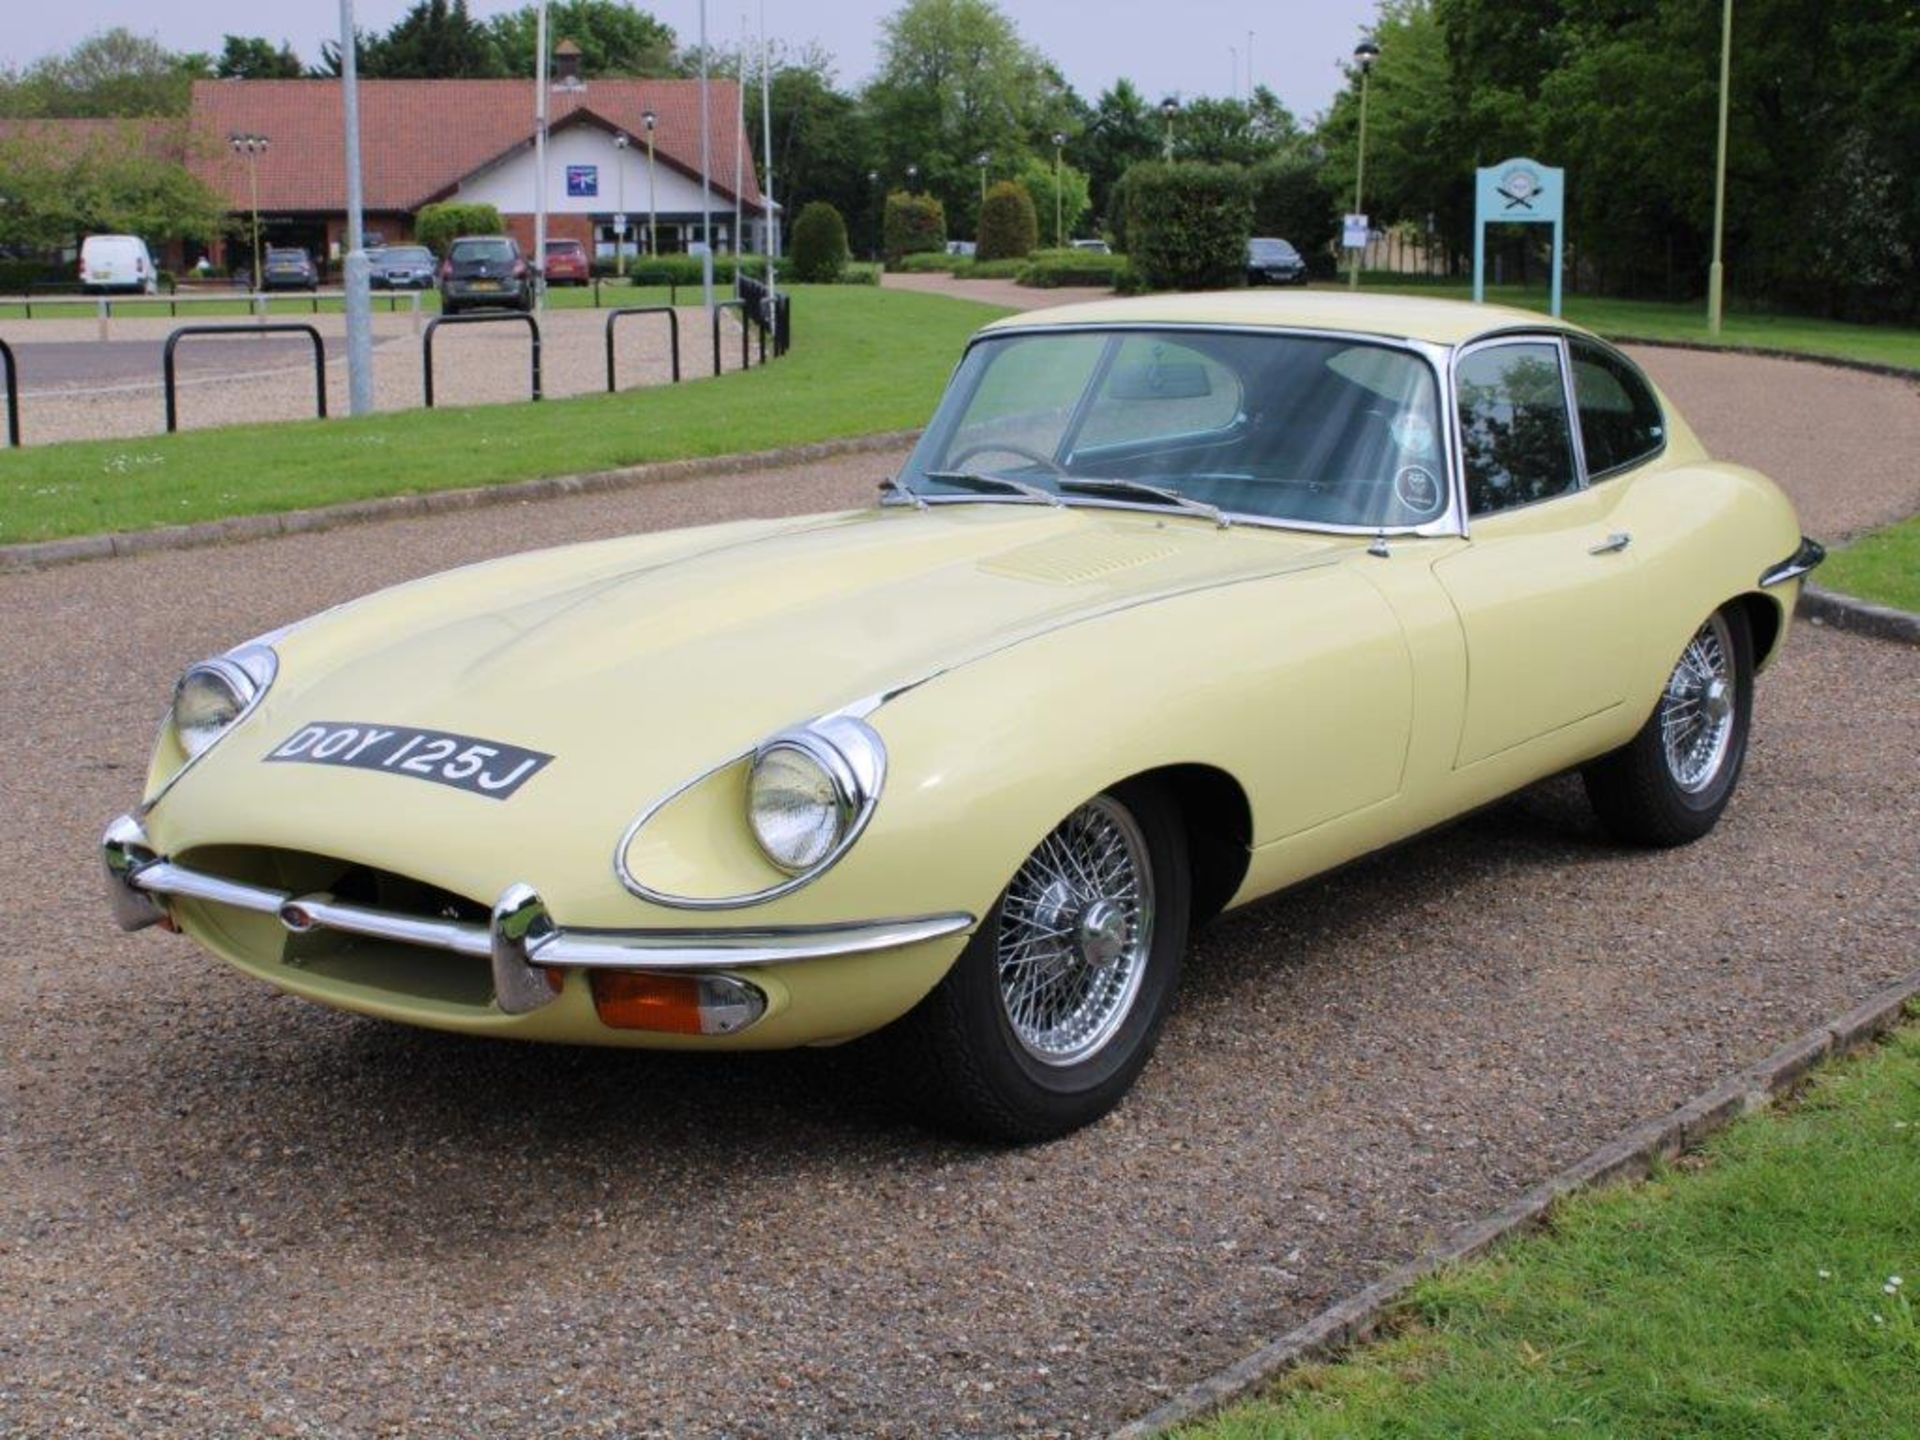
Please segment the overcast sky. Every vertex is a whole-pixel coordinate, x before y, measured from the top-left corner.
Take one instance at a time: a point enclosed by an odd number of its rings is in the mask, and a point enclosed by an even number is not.
[[[1284,7],[1245,0],[1002,0],[1026,39],[1054,60],[1089,101],[1119,76],[1131,77],[1149,97],[1229,93],[1231,76],[1245,86],[1249,28],[1255,80],[1271,87],[1303,119],[1324,108],[1340,83],[1338,68],[1376,8],[1376,0],[1308,0]],[[155,35],[173,49],[218,52],[224,31],[233,30],[289,41],[306,61],[317,59],[321,40],[339,36],[338,0],[256,0],[218,5],[192,0],[67,0],[56,6],[6,0],[7,19],[0,29],[0,60],[18,67],[107,27],[120,26]],[[768,34],[794,42],[818,41],[838,57],[840,82],[857,85],[874,68],[879,19],[896,8],[899,0],[766,0]],[[758,20],[758,0],[708,0],[709,37],[718,45],[738,39],[743,12]],[[689,44],[699,36],[699,0],[662,0],[647,7]],[[408,8],[408,0],[357,0],[356,17],[362,29],[385,29]],[[468,0],[476,16],[516,7],[501,0]]]

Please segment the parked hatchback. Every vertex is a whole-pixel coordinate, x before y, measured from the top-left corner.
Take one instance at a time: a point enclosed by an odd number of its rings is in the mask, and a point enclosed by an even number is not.
[[[589,283],[591,276],[590,261],[582,241],[571,239],[547,240],[545,251],[545,278],[549,285],[567,284],[584,286]]]
[[[469,309],[492,307],[530,311],[533,306],[533,288],[530,272],[516,242],[508,236],[473,236],[454,239],[439,274],[443,313],[453,315]]]
[[[79,279],[84,290],[99,293],[155,293],[157,286],[157,270],[145,241],[139,237],[127,235],[92,235],[83,240],[79,264]]]
[[[398,245],[385,248],[369,256],[371,287],[377,289],[402,290],[424,290],[434,287],[436,270],[432,252],[425,246]]]
[[[1305,285],[1308,281],[1308,270],[1305,260],[1289,242],[1284,239],[1257,237],[1248,241],[1247,278],[1249,284]]]
[[[319,284],[319,274],[311,257],[305,249],[288,247],[269,247],[265,253],[261,286],[263,290],[303,289],[316,290]]]

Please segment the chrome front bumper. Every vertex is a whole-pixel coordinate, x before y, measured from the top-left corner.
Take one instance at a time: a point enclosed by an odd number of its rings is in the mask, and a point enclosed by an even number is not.
[[[510,885],[495,902],[489,924],[408,915],[340,901],[327,894],[302,895],[239,882],[184,867],[156,854],[138,820],[124,815],[108,826],[100,844],[110,904],[121,929],[137,930],[169,918],[164,897],[195,899],[277,917],[292,933],[323,929],[489,959],[498,1007],[507,1014],[529,1014],[556,998],[547,970],[570,968],[665,972],[717,972],[892,950],[965,932],[976,923],[972,914],[960,913],[814,927],[675,930],[562,930],[535,891],[525,884]]]
[[[1825,558],[1826,551],[1819,542],[1803,537],[1795,552],[1784,560],[1770,567],[1759,576],[1758,585],[1765,588],[1803,577],[1819,566]]]

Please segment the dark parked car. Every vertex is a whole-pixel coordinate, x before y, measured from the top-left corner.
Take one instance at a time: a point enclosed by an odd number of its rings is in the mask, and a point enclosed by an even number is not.
[[[431,251],[425,246],[397,245],[369,253],[370,283],[373,289],[404,290],[424,290],[434,287],[437,268]]]
[[[1308,269],[1305,260],[1291,244],[1285,239],[1257,237],[1248,241],[1247,278],[1249,285],[1275,284],[1286,285],[1305,285],[1308,281]]]
[[[319,273],[310,255],[303,248],[268,248],[264,256],[261,286],[262,290],[306,289],[315,291],[319,285]]]
[[[583,242],[571,239],[547,240],[546,252],[545,277],[549,285],[568,284],[584,286],[589,283],[591,276],[590,260]]]
[[[515,241],[508,236],[474,236],[455,239],[440,270],[440,289],[443,313],[451,315],[469,309],[491,307],[532,311],[534,291],[530,270]]]

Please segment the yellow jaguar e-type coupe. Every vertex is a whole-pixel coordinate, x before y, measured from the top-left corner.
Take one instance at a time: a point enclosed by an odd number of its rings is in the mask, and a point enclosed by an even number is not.
[[[1633,362],[1586,332],[1528,313],[1444,302],[1246,293],[1110,301],[1002,320],[973,339],[911,459],[872,509],[618,538],[480,564],[376,594],[191,666],[177,684],[139,809],[108,827],[102,852],[119,923],[173,925],[252,976],[327,1005],[451,1031],[549,1041],[720,1049],[830,1044],[881,1031],[891,1080],[934,1123],[996,1138],[1047,1138],[1091,1121],[1119,1101],[1151,1053],[1194,924],[1576,766],[1602,820],[1623,841],[1669,846],[1705,835],[1731,799],[1746,748],[1756,674],[1780,652],[1802,576],[1822,558],[1776,486],[1747,468],[1715,462]]]

